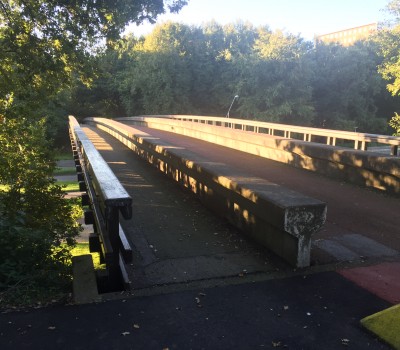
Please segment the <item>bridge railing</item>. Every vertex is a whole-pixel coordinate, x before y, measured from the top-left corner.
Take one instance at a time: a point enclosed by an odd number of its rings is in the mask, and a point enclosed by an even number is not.
[[[265,122],[251,120],[217,117],[186,115],[147,115],[137,117],[154,117],[176,119],[186,121],[202,123],[212,125],[227,127],[237,129],[287,138],[297,139],[310,142],[316,142],[320,143],[324,142],[328,145],[336,146],[339,141],[349,142],[353,144],[354,149],[363,150],[367,150],[370,143],[384,144],[390,146],[391,150],[391,155],[399,155],[398,149],[400,144],[400,137],[366,133],[362,133],[329,129],[316,128]],[[123,118],[119,118],[121,121]]]
[[[326,219],[327,208],[326,204],[316,199],[308,197],[250,174],[244,176],[243,172],[239,171],[220,163],[210,162],[205,158],[184,148],[176,147],[169,143],[135,128],[110,119],[98,118],[86,118],[84,122],[110,134],[131,149],[139,156],[182,185],[196,194],[202,203],[218,214],[224,217],[231,223],[282,258],[296,267],[305,267],[310,265],[311,238],[322,226]]]
[[[132,260],[132,252],[124,233],[119,223],[119,213],[126,219],[132,218],[132,199],[123,187],[113,172],[84,132],[75,118],[70,115],[69,120],[69,129],[80,189],[88,193],[82,196],[82,205],[89,205],[91,209],[85,212],[85,223],[94,225],[96,235],[89,240],[91,251],[99,251],[106,264],[107,273],[104,288],[110,290],[120,289],[123,283],[127,284],[125,264]]]
[[[117,118],[121,122],[130,125],[138,125],[180,134],[259,156],[300,168],[320,173],[339,180],[353,183],[362,186],[371,187],[396,194],[400,193],[400,157],[348,148],[322,144],[277,136],[267,136],[261,133],[245,132],[241,130],[228,128],[202,123],[163,117],[143,117]]]

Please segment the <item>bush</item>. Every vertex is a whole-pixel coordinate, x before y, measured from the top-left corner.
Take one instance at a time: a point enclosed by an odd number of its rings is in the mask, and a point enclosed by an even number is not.
[[[70,251],[74,244],[80,228],[76,221],[73,204],[64,199],[64,194],[61,187],[56,184],[52,176],[55,166],[55,162],[50,151],[50,143],[46,139],[46,124],[44,120],[31,123],[24,119],[6,121],[0,125],[0,184],[4,186],[0,193],[0,303],[11,302],[20,304],[28,303],[36,299],[41,299],[62,290],[71,280]]]
[[[400,115],[396,113],[395,114],[389,122],[389,124],[394,130],[395,128],[395,133],[392,135],[396,136],[400,136]]]

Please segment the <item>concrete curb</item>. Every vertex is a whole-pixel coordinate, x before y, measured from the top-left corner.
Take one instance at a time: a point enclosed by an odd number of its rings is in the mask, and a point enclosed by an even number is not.
[[[101,301],[101,297],[99,296],[93,262],[92,257],[89,253],[85,255],[75,256],[72,258],[73,274],[73,299],[76,304],[84,304],[88,303]]]

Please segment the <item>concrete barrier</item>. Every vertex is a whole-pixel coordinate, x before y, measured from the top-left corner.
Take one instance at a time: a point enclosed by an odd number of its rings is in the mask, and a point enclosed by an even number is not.
[[[88,255],[75,256],[72,258],[73,276],[73,299],[76,304],[82,304],[101,301],[101,298],[98,292],[96,278],[93,263],[92,257],[89,253]]]
[[[282,137],[256,133],[200,123],[164,118],[140,117],[118,119],[130,125],[140,125],[181,134],[253,154],[301,168],[320,173],[342,181],[353,183],[362,186],[371,187],[391,193],[400,194],[400,158],[395,156],[386,156],[372,152],[357,150],[291,139]]]
[[[299,267],[310,266],[311,236],[321,228],[325,221],[327,208],[325,203],[279,186],[262,179],[250,176],[242,170],[234,169],[223,164],[213,163],[185,149],[178,148],[148,134],[129,126],[111,120],[99,118],[87,118],[85,122],[96,126],[114,136],[137,154],[166,174],[195,193],[204,204],[226,218],[240,229],[294,266]]]

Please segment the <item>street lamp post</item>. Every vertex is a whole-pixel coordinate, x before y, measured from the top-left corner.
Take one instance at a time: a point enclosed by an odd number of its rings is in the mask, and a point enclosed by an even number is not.
[[[236,94],[233,99],[226,115],[227,118],[229,118],[229,114],[235,100],[239,98],[238,94],[237,96]]]

